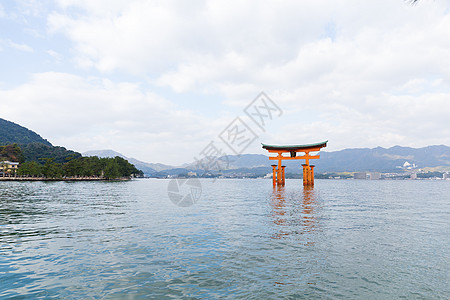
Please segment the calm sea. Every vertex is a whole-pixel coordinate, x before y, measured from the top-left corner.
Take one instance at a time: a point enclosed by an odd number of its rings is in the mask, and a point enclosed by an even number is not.
[[[449,263],[450,181],[409,181],[317,180],[314,189],[304,189],[300,180],[287,180],[285,188],[273,189],[271,180],[201,180],[201,198],[192,207],[175,206],[167,195],[168,180],[143,179],[126,182],[0,182],[0,298],[161,298],[226,298],[267,299],[286,298],[329,299],[445,299],[449,297]]]

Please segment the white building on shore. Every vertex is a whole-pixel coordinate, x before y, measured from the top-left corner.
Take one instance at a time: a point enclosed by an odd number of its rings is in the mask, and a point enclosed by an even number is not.
[[[7,176],[16,175],[17,170],[19,166],[19,163],[17,162],[5,161],[1,161],[0,164],[0,176],[4,176],[3,177]]]

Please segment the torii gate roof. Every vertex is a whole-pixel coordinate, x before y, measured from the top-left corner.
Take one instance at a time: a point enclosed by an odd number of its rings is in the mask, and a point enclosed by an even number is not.
[[[323,142],[318,143],[301,145],[269,145],[261,143],[262,144],[262,148],[267,150],[271,150],[288,151],[288,152],[293,151],[301,151],[310,149],[315,148],[319,148],[326,147],[328,140]]]

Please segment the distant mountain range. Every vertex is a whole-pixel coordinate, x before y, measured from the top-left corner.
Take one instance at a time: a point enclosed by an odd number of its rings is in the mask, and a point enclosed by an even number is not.
[[[395,146],[387,149],[380,147],[370,149],[368,148],[348,149],[331,152],[321,151],[319,160],[312,161],[316,166],[316,173],[331,172],[349,172],[364,171],[395,172],[407,168],[432,168],[441,167],[445,169],[450,169],[450,147],[443,145],[437,145],[420,148],[415,148]],[[21,147],[26,161],[32,160],[39,161],[43,158],[52,158],[57,162],[63,163],[69,159],[78,157],[82,154],[61,147],[55,146],[35,132],[17,124],[0,118],[0,146],[16,143]],[[234,174],[238,176],[263,175],[271,172],[271,165],[277,161],[268,160],[268,156],[260,154],[245,154],[241,155],[225,156],[217,159],[224,168],[221,172],[211,170],[210,173]],[[83,156],[113,157],[118,156],[126,159],[149,176],[161,176],[185,174],[191,171],[202,174],[206,172],[193,162],[188,162],[181,166],[173,166],[160,163],[150,163],[131,158],[112,150],[94,150],[83,153]],[[300,174],[302,161],[289,160],[282,163],[287,166],[286,173]]]
[[[421,148],[415,148],[396,146],[387,149],[380,147],[370,149],[366,148],[354,149],[349,149],[333,152],[325,152],[321,153],[321,157],[316,164],[318,172],[331,171],[331,172],[354,171],[372,171],[387,172],[398,171],[400,167],[409,168],[413,167],[420,168],[446,166],[450,166],[450,147],[443,145],[437,145],[435,146],[429,146]]]
[[[398,172],[408,168],[443,167],[450,167],[450,147],[442,145],[419,148],[415,148],[395,146],[387,149],[380,147],[369,149],[370,148],[347,149],[339,151],[330,152],[320,151],[321,159],[311,161],[316,167],[316,172],[320,173],[329,172],[351,172],[366,171],[389,172]],[[272,168],[269,166],[277,161],[269,160],[268,156],[260,154],[245,154],[239,155],[224,156],[218,159],[221,165],[225,167],[220,173],[227,174],[231,173],[244,176],[253,175],[263,175],[271,172]],[[147,175],[154,176],[161,176],[185,174],[191,171],[198,173],[205,173],[203,169],[198,167],[196,163],[187,163],[178,167],[161,164],[149,163],[143,162],[132,158],[128,158],[117,152],[110,150],[98,150],[82,153],[86,156],[95,155],[101,157],[109,157],[120,156],[127,159]],[[289,160],[282,163],[288,167],[286,169],[287,173],[300,173],[302,161]],[[209,170],[213,173],[219,173],[215,170]]]

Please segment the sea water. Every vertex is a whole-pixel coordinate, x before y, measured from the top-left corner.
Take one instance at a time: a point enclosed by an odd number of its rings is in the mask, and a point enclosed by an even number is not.
[[[140,179],[126,182],[0,182],[0,298],[157,298],[161,299],[184,298],[225,298],[268,299],[284,298],[331,299],[446,299],[449,295],[449,260],[450,181],[412,181],[316,180],[315,188],[303,188],[301,180],[286,180],[286,187],[273,188],[271,180],[255,179],[202,179],[194,206],[178,207],[168,197],[168,180]]]

